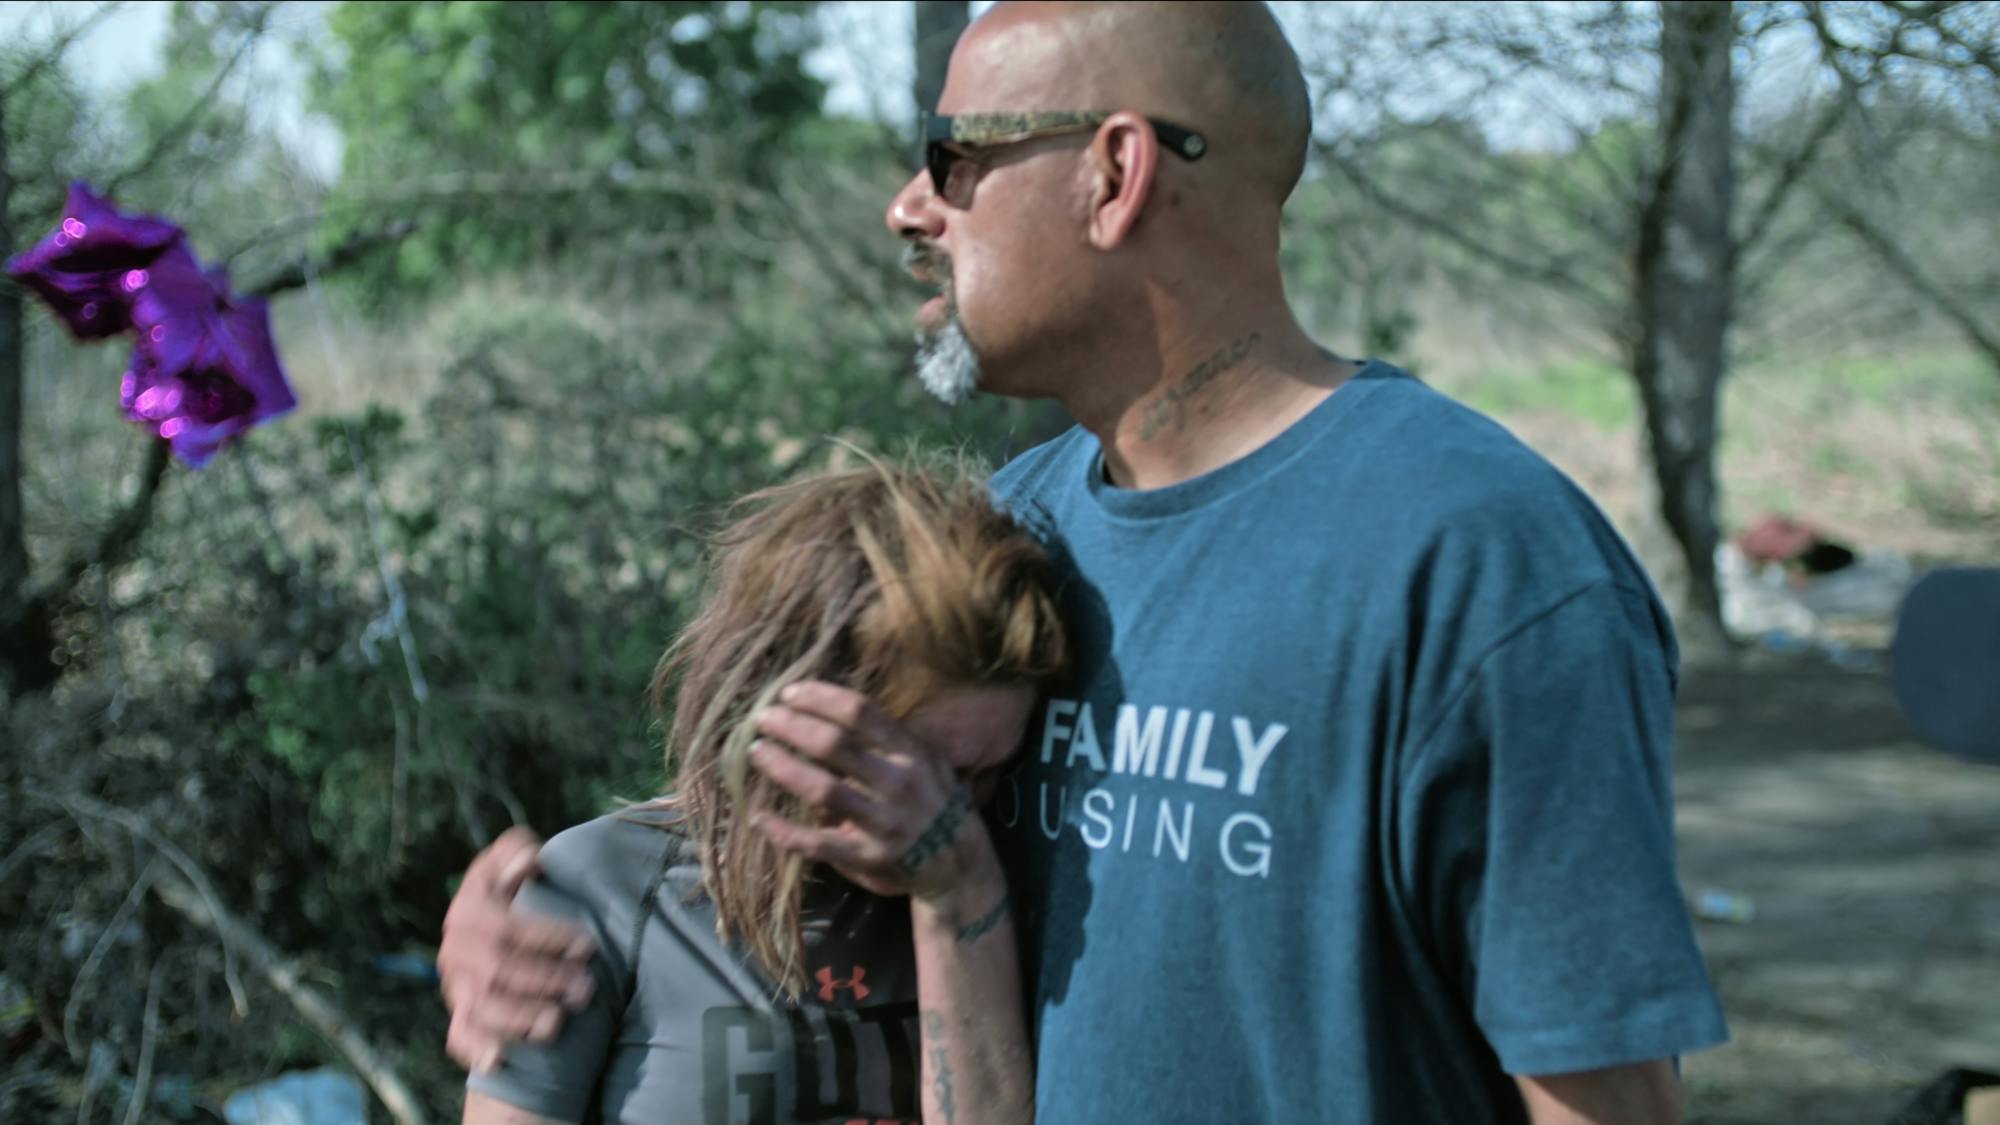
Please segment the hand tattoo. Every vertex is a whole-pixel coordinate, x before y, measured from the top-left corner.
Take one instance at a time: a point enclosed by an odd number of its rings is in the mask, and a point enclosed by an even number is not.
[[[961,944],[969,944],[992,930],[1007,916],[1010,907],[1009,900],[1004,897],[991,911],[959,928],[956,932],[957,941]]]
[[[904,872],[913,874],[920,869],[932,858],[951,844],[956,837],[963,818],[970,806],[970,795],[962,786],[952,796],[928,828],[915,840],[898,860],[898,864]]]
[[[1170,424],[1179,432],[1185,431],[1186,400],[1222,374],[1240,364],[1261,337],[1259,333],[1253,332],[1218,351],[1199,364],[1177,385],[1169,390],[1149,407],[1139,433],[1141,440],[1150,441]]]

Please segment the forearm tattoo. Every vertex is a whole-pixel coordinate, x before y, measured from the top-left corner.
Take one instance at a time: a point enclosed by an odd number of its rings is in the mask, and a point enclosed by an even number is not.
[[[897,862],[905,873],[914,873],[955,840],[964,816],[970,807],[970,794],[961,787],[948,801],[928,828],[911,844]]]
[[[968,944],[975,941],[992,930],[1007,916],[1010,907],[1008,898],[1003,897],[991,911],[959,928],[956,932],[957,941],[961,944]]]
[[[927,1010],[923,1013],[924,1031],[929,1040],[929,1055],[933,1072],[932,1090],[938,1114],[947,1125],[955,1120],[952,1073],[948,1064],[948,1050],[942,1042],[946,1029],[946,1021],[941,1012]]]

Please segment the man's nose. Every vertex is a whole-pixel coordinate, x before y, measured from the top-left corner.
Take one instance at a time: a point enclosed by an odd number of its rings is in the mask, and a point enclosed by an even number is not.
[[[892,233],[907,239],[935,239],[942,233],[943,221],[935,206],[935,200],[927,171],[918,170],[891,199],[886,215],[886,222]]]

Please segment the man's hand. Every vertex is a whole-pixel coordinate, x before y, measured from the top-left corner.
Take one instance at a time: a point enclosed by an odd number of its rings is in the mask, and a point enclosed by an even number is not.
[[[765,813],[756,823],[779,847],[833,867],[854,884],[881,896],[909,895],[922,901],[972,892],[988,900],[1004,892],[1004,880],[970,793],[940,752],[928,746],[865,696],[835,684],[811,682],[790,685],[755,721],[762,738],[751,749],[751,762],[764,774],[823,815],[823,826],[799,825]]]
[[[1515,1077],[1534,1125],[1678,1125],[1682,1120],[1680,1084],[1670,1060],[1655,1061],[1559,1075]]]
[[[527,829],[509,829],[475,858],[445,916],[438,961],[445,1001],[452,1012],[446,1047],[451,1058],[469,1069],[483,1073],[498,1068],[507,1044],[525,1039],[544,1042],[554,1037],[567,1010],[576,1010],[589,1000],[593,984],[587,962],[595,947],[586,933],[566,922],[512,913],[509,906],[522,885],[539,873],[539,840]]]

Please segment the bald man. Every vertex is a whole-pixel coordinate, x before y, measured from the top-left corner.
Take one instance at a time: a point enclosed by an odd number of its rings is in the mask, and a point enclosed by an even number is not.
[[[1669,770],[1676,650],[1670,624],[1644,572],[1587,497],[1507,432],[1385,364],[1337,358],[1306,336],[1287,305],[1278,263],[1280,212],[1304,167],[1311,113],[1296,58],[1262,4],[998,4],[959,43],[928,135],[928,159],[887,210],[913,273],[940,291],[917,312],[923,382],[947,400],[977,392],[1060,399],[1079,426],[1003,469],[993,490],[1068,566],[1077,667],[1036,718],[1020,765],[988,814],[1008,858],[1035,1042],[1036,1115],[1046,1122],[1656,1123],[1680,1119],[1674,1058],[1726,1038],[1675,877]],[[480,858],[455,904],[440,959],[454,1006],[454,1053],[469,1061],[561,1016],[568,931],[505,913],[533,844],[517,837]]]

